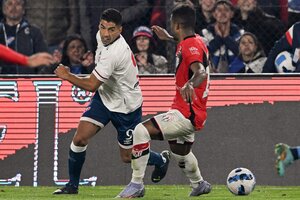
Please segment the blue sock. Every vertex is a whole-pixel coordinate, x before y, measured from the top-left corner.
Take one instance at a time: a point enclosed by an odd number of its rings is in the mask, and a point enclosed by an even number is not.
[[[149,159],[147,165],[152,165],[159,166],[159,167],[163,165],[165,163],[163,158],[162,157],[160,153],[155,152],[151,150],[150,149],[150,154]]]
[[[69,169],[69,175],[70,179],[69,184],[75,187],[78,187],[79,183],[81,170],[85,160],[86,151],[80,152],[81,153],[77,153],[73,152],[70,148],[69,153],[68,165]]]

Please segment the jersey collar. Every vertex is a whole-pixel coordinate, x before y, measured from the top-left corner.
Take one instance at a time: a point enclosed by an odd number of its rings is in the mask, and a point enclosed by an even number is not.
[[[186,40],[186,39],[196,37],[196,34],[192,34],[194,35],[187,36],[183,39]]]
[[[107,45],[104,45],[104,47],[109,47],[107,46],[111,45],[121,37],[121,35],[119,35],[116,39]]]

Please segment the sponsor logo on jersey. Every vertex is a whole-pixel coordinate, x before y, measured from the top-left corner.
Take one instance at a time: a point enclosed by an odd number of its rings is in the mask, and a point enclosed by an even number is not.
[[[198,49],[199,48],[194,47],[190,47],[189,50],[190,51],[192,55],[200,55],[200,53]]]

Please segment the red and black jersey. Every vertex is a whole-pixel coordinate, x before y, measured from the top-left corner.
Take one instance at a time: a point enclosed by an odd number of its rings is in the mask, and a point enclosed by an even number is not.
[[[189,103],[184,100],[180,94],[180,90],[191,77],[192,77],[193,73],[191,69],[190,70],[190,65],[195,62],[201,62],[205,68],[208,73],[209,71],[209,55],[208,50],[203,40],[199,35],[196,34],[186,38],[177,45],[176,58],[176,94],[174,98],[173,103],[171,107],[178,110],[187,118],[189,118],[194,125],[198,130],[202,128],[206,119],[206,107],[208,91],[208,83],[209,77],[204,81],[196,88],[194,88],[196,96],[192,103]]]

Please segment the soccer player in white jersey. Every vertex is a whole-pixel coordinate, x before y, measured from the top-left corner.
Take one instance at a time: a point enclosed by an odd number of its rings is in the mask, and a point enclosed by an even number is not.
[[[132,138],[132,133],[136,125],[141,122],[142,112],[141,108],[142,104],[142,95],[138,79],[138,69],[132,51],[121,34],[122,30],[122,17],[119,11],[112,9],[107,9],[102,14],[97,35],[98,46],[95,58],[96,66],[92,73],[86,77],[80,77],[72,74],[67,66],[59,65],[55,71],[57,76],[87,91],[95,92],[94,96],[82,116],[70,147],[68,165],[69,163],[69,182],[62,188],[57,190],[52,194],[77,194],[81,171],[85,158],[88,141],[101,129],[111,121],[117,130],[118,134],[118,140],[121,158],[123,162],[130,163],[131,159]],[[155,165],[155,169],[165,169],[168,165],[168,157],[164,154],[159,154],[152,151],[150,156],[149,165]]]

